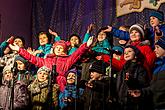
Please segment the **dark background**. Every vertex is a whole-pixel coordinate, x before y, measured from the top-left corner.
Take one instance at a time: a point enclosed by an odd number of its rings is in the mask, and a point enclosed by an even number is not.
[[[110,25],[117,27],[121,25],[131,25],[135,23],[139,23],[143,25],[146,24],[149,26],[149,12],[152,10],[146,9],[142,12],[138,13],[134,13],[128,14],[124,16],[116,18],[116,1],[114,0],[0,0],[0,42],[4,41],[8,36],[12,35],[16,35],[23,36],[26,40],[26,46],[31,46],[35,49],[38,45],[38,42],[37,33],[41,31],[46,31],[50,28],[58,33],[63,39],[67,40],[68,36],[74,33],[78,33],[82,39],[86,31],[87,27],[90,23],[94,23],[96,25],[96,29],[93,33],[95,34],[100,27]],[[162,11],[165,10],[165,6],[163,3],[159,9],[160,10]]]

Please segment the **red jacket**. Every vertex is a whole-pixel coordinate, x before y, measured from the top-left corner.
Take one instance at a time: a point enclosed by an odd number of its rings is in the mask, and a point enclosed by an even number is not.
[[[44,58],[37,57],[32,55],[29,53],[24,49],[20,48],[18,53],[23,57],[33,64],[37,66],[38,67],[46,66],[51,69],[52,69],[52,65],[56,65],[56,71],[58,74],[58,76],[56,78],[57,84],[61,85],[60,86],[60,90],[63,91],[66,83],[65,73],[70,69],[72,65],[76,63],[80,58],[89,48],[88,48],[86,43],[84,44],[82,44],[73,54],[69,56],[65,55],[66,56],[58,56],[52,55],[44,59]]]
[[[150,73],[152,73],[152,69],[154,65],[156,59],[156,55],[154,51],[152,50],[150,46],[146,45],[142,46],[139,45],[140,42],[132,42],[131,45],[136,46],[141,52],[144,56],[144,64],[143,64],[146,69],[147,70],[149,79],[151,79],[152,74]],[[121,60],[117,60],[114,58],[112,58],[112,65],[114,69],[119,71],[122,70],[123,67],[126,61],[125,61],[123,56],[122,55]],[[103,55],[103,57],[102,57],[105,62],[109,63],[110,58],[111,57],[107,55]]]

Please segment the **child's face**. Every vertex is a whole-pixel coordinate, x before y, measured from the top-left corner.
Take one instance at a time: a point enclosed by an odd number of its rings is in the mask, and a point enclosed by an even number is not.
[[[97,72],[91,72],[90,74],[90,78],[93,80],[98,80],[101,76],[102,75]]]
[[[50,74],[44,71],[40,71],[42,72],[37,73],[37,77],[39,82],[43,82],[47,80],[48,78],[48,74]]]
[[[70,40],[71,46],[73,47],[78,44],[79,44],[79,40],[77,36],[72,36]]]
[[[158,18],[151,16],[150,19],[150,25],[153,27],[158,26],[160,22]]]
[[[67,83],[70,84],[74,84],[75,82],[76,77],[75,73],[71,72],[70,72],[67,77]]]
[[[55,45],[54,52],[55,55],[60,55],[64,54],[64,50],[63,46],[59,45],[57,45],[56,47]]]
[[[130,33],[130,40],[134,42],[136,41],[140,41],[140,38],[141,36],[139,32],[135,30],[132,30]]]
[[[20,70],[25,70],[25,65],[22,61],[18,60],[16,61],[17,65],[17,69]]]
[[[24,47],[23,44],[22,40],[18,38],[17,37],[14,41],[14,44],[18,45],[20,47]]]
[[[157,57],[158,58],[164,56],[165,56],[165,50],[158,45],[155,45],[155,50],[154,51]]]
[[[97,40],[100,42],[104,40],[105,40],[106,37],[106,33],[102,32],[101,31],[98,35]]]
[[[11,71],[7,70],[4,74],[3,78],[4,76],[4,80],[10,81],[12,79],[12,75],[13,76]]]
[[[39,35],[39,42],[41,46],[42,46],[48,43],[48,38],[46,34],[43,34]]]
[[[127,61],[136,59],[135,58],[135,53],[133,49],[131,48],[125,48],[124,53],[124,59]]]

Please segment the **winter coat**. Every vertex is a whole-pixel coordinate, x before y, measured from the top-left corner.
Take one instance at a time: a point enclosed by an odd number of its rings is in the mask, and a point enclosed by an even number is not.
[[[14,65],[14,61],[16,56],[17,56],[19,55],[15,52],[12,53],[8,54],[7,54],[0,58],[0,65],[1,67],[8,66],[13,67]]]
[[[25,84],[19,81],[18,81],[14,83],[14,102],[13,100],[14,104],[14,110],[28,110],[27,107],[29,103],[29,99],[28,92],[27,88]],[[11,92],[8,92],[12,89],[9,86],[9,82],[5,81],[7,82],[3,82],[1,86],[0,84],[0,99],[1,97],[0,103],[0,107],[4,108],[2,109],[5,110],[9,110],[9,93]]]
[[[7,47],[8,43],[5,41],[1,43],[0,48],[0,57],[2,57],[5,49]]]
[[[135,62],[128,61],[124,66],[122,71],[118,74],[117,79],[117,89],[118,97],[118,101],[120,105],[120,110],[145,110],[143,105],[144,104],[143,100],[138,99],[130,97],[128,94],[128,91],[129,89],[132,90],[140,89],[144,87],[148,86],[149,83],[148,83],[146,79],[146,75],[147,75],[145,70],[143,66],[142,65]]]
[[[154,47],[155,37],[155,33],[152,27],[149,29],[148,35],[149,33],[149,39],[151,39],[152,45],[152,47]],[[161,35],[165,35],[165,24],[160,25],[158,26],[161,31],[163,34]]]
[[[144,58],[144,62],[143,65],[147,71],[148,76],[149,80],[151,80],[152,74],[152,72],[151,71],[154,65],[156,59],[156,55],[155,52],[151,49],[152,48],[146,45],[142,46],[139,45],[140,42],[136,41],[138,42],[132,42],[131,45],[135,46],[139,49],[142,54]],[[124,59],[123,55],[120,60],[118,60],[114,58],[112,58],[112,65],[114,68],[115,69],[118,71],[122,70],[123,67],[126,62]],[[108,63],[109,63],[110,57],[111,56],[103,55],[103,60]]]
[[[44,81],[45,82],[40,82],[36,80],[28,86],[28,90],[30,91],[30,96],[31,94],[30,99],[31,97],[32,110],[47,110],[49,106],[49,104],[52,100],[52,107],[55,109],[57,109],[58,103],[58,94],[59,86],[56,84],[53,85],[52,87],[53,87],[51,92],[49,92],[53,94],[49,96],[53,96],[52,97],[48,97],[49,90],[48,89],[48,80]]]
[[[107,110],[107,104],[106,102],[108,95],[109,80],[103,79],[101,80],[95,80],[92,82],[93,86],[93,88],[86,87],[83,94],[81,98],[81,100],[84,106],[84,110]]]
[[[21,70],[20,72],[19,70],[16,76],[18,81],[22,81],[23,82],[27,85],[29,85],[33,80],[34,82],[35,77],[34,79],[34,75],[33,77],[30,72],[26,70]]]
[[[37,50],[42,50],[42,53],[37,54],[36,56],[39,57],[45,58],[48,53],[49,55],[52,47],[52,44],[46,44],[43,46],[39,46]]]
[[[109,50],[110,48],[110,44],[108,40],[109,39],[106,39],[100,42],[97,42],[96,45],[91,49],[94,51],[98,53],[108,54],[109,55],[110,54]],[[90,34],[88,33],[86,33],[84,38],[83,42],[87,42],[88,38],[89,40]]]
[[[64,91],[60,93],[59,98],[59,104],[60,108],[66,110],[64,109],[68,110],[70,108],[74,108],[72,110],[76,109],[74,110],[80,110],[80,108],[78,108],[80,105],[81,104],[77,102],[80,102],[78,101],[81,96],[83,93],[84,89],[80,88],[77,88],[76,85],[68,85],[70,84],[66,85],[65,90]],[[71,99],[71,102],[68,102],[64,101],[64,98],[68,98]],[[75,102],[77,106],[76,107],[75,109]]]
[[[66,82],[65,73],[70,69],[72,65],[76,63],[81,57],[89,48],[88,48],[86,43],[84,44],[82,44],[72,55],[68,56],[54,56],[56,55],[48,56],[48,57],[44,59],[44,58],[37,57],[30,54],[25,50],[21,48],[20,48],[18,53],[23,57],[33,64],[34,64],[38,67],[46,66],[51,69],[52,69],[52,65],[56,65],[56,71],[58,74],[58,76],[56,78],[57,84],[61,85],[60,86],[60,90],[63,91],[66,84]]]
[[[162,58],[157,60],[156,65],[154,69],[153,80],[151,82],[149,87],[147,88],[142,89],[142,94],[143,98],[145,96],[153,96],[153,100],[154,108],[157,109],[165,109],[165,85],[164,87],[165,83],[165,57]]]

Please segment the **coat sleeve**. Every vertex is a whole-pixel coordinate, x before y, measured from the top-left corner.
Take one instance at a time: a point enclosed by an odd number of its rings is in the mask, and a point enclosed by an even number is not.
[[[7,46],[9,44],[5,41],[1,43],[0,48],[0,57],[4,56],[3,55],[3,52]]]
[[[80,59],[85,52],[89,52],[87,51],[89,48],[88,46],[87,48],[87,43],[85,43],[81,45],[73,54],[69,56],[66,63],[67,67],[67,69],[68,69]]]
[[[46,59],[34,56],[27,52],[25,49],[21,48],[20,47],[18,54],[19,52],[19,56],[20,55],[30,62],[31,63],[37,66],[37,67],[41,67],[45,65],[46,65],[46,63],[52,64],[52,58],[46,58]]]
[[[154,51],[148,46],[144,46],[143,50],[144,49],[143,51],[146,52],[144,54],[146,58],[146,63],[147,61],[148,66],[152,68],[154,65],[156,59],[156,55]]]
[[[118,60],[114,58],[112,58],[112,66],[115,70],[119,71],[122,70],[123,67],[125,63],[125,61],[123,57],[119,60]],[[110,56],[108,55],[102,55],[102,57],[103,61],[109,64],[110,64]]]
[[[116,37],[120,39],[127,40],[128,41],[130,39],[129,32],[123,31],[118,29],[114,27],[112,29],[112,34],[115,38]]]
[[[14,109],[21,109],[27,107],[29,100],[29,98],[26,86],[24,85],[18,85],[20,86],[15,88],[17,89],[14,91]]]

